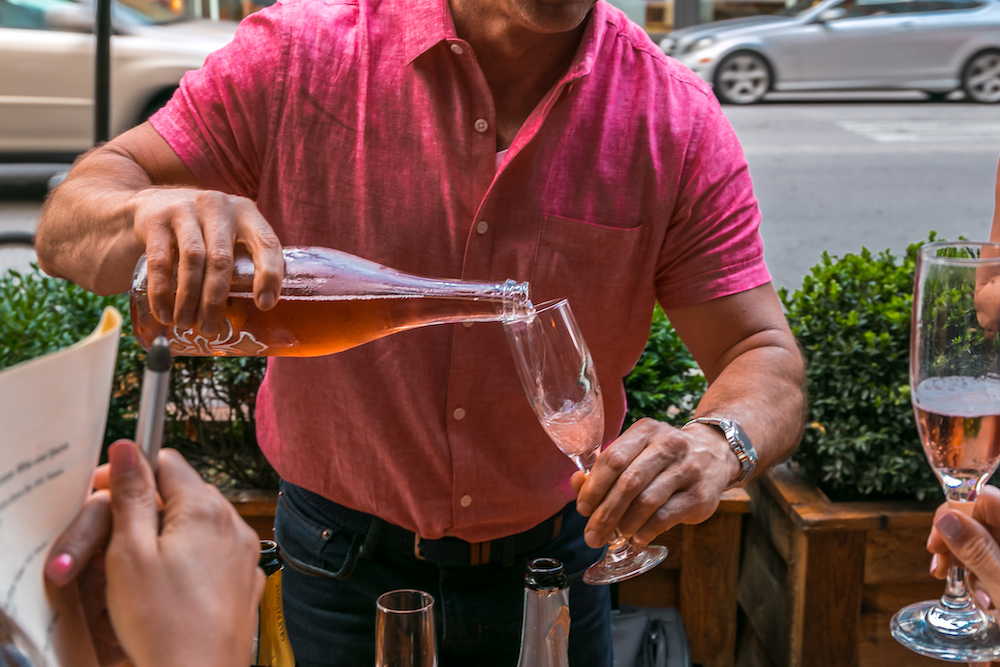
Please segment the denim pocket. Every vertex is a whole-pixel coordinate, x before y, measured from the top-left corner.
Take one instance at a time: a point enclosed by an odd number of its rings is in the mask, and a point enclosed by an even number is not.
[[[325,578],[344,580],[349,577],[355,566],[362,540],[361,536],[350,533],[341,526],[319,516],[298,494],[295,488],[283,484],[279,495],[275,521],[275,536],[286,564],[303,574]]]

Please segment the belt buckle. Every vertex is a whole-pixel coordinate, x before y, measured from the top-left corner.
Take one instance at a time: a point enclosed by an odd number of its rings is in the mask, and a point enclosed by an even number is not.
[[[414,534],[414,556],[419,560],[425,560],[424,556],[422,555],[420,546],[421,538],[418,534]]]

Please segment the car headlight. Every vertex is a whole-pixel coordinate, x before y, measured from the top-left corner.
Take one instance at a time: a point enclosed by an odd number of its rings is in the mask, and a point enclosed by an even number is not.
[[[707,48],[714,44],[717,39],[713,37],[704,37],[696,40],[684,48],[683,53],[687,54]]]
[[[660,48],[668,55],[672,55],[676,47],[676,40],[670,37],[664,37],[659,43]]]

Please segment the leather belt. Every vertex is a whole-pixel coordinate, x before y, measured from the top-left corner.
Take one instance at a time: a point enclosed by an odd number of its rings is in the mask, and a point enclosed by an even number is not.
[[[443,567],[456,567],[473,566],[494,562],[510,565],[514,563],[516,557],[539,549],[559,535],[563,521],[563,515],[573,507],[574,503],[569,503],[562,511],[530,529],[518,534],[490,541],[471,543],[452,536],[434,540],[422,539],[413,532],[382,520],[372,515],[346,507],[300,487],[289,485],[320,513],[349,532],[375,540],[377,545],[412,554],[417,558]]]

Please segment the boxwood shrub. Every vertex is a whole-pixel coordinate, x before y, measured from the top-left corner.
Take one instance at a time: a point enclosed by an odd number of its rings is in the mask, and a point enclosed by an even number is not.
[[[277,476],[257,447],[255,432],[254,409],[257,390],[264,373],[265,360],[261,358],[174,358],[163,445],[178,449],[210,480],[222,487],[277,489]],[[107,424],[105,446],[118,438],[133,438],[146,354],[133,337],[127,294],[103,297],[92,294],[67,281],[46,276],[35,265],[29,272],[8,271],[0,275],[0,369],[73,344],[91,332],[106,306],[115,306],[124,317]]]
[[[801,345],[806,360],[810,419],[801,446],[792,459],[832,500],[940,498],[940,487],[922,452],[911,406],[908,372],[911,309],[916,255],[922,243],[914,243],[899,258],[888,251],[874,254],[864,247],[860,253],[834,257],[825,252],[796,291],[778,290],[792,331]],[[937,240],[931,231],[928,240]]]

